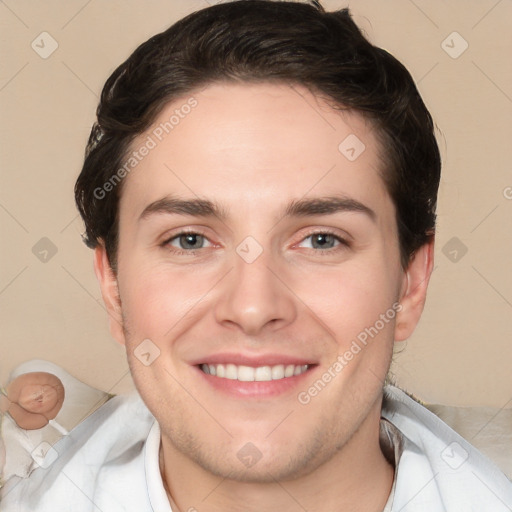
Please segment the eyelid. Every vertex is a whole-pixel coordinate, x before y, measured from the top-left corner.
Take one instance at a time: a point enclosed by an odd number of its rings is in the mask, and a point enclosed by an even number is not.
[[[182,232],[168,239],[167,244],[170,244],[169,245],[174,241],[179,239],[183,236],[190,235],[196,235],[203,238],[209,245],[208,247],[210,247],[214,245],[206,236],[200,233],[196,232]],[[190,252],[198,250],[208,248],[206,247],[202,247],[198,249],[190,249],[185,252]],[[185,250],[178,247],[176,248],[179,250]]]
[[[161,236],[162,242],[160,243],[164,244],[180,236],[190,234],[194,234],[202,236],[209,240],[209,238],[205,231],[202,227],[179,227],[181,228],[176,228],[168,231]]]
[[[179,255],[181,254],[194,255],[199,251],[213,247],[217,247],[220,245],[211,241],[202,229],[198,228],[180,228],[179,230],[174,232],[170,235],[166,236],[160,245],[165,248],[168,247],[172,247],[172,252]],[[300,240],[291,246],[294,247],[299,245],[312,236],[319,234],[323,234],[333,236],[338,243],[335,247],[324,249],[305,248],[317,252],[333,252],[340,248],[340,245],[343,248],[351,247],[352,237],[347,233],[344,235],[340,235],[338,231],[328,228],[317,227],[315,228],[311,228],[304,234],[302,234]],[[207,247],[202,247],[198,249],[183,249],[170,245],[171,242],[179,238],[178,237],[189,234],[202,236],[210,245]]]
[[[316,228],[312,228],[305,233],[307,234],[302,234],[300,240],[294,246],[299,244],[303,242],[307,239],[314,235],[321,234],[330,235],[334,237],[339,243],[341,245],[349,247],[351,246],[352,238],[347,232],[343,236],[336,230],[329,228],[325,228],[320,227]],[[331,248],[322,250],[325,252],[329,250],[333,251],[337,248],[335,247]]]
[[[162,248],[166,249],[175,254],[180,255],[186,254],[187,255],[193,255],[200,251],[204,249],[208,249],[219,245],[211,241],[209,237],[199,228],[179,228],[179,230],[175,231],[171,234],[165,236],[162,242],[158,243]],[[171,245],[171,242],[185,235],[190,235],[188,234],[198,235],[204,238],[210,245],[207,247],[203,247],[196,249],[184,249]]]

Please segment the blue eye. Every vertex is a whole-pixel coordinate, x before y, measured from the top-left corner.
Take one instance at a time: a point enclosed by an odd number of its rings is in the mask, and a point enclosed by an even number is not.
[[[313,248],[321,248],[319,249],[333,248],[336,244],[337,240],[333,235],[325,233],[318,233],[311,236],[312,244]]]
[[[324,250],[334,249],[341,245],[348,245],[346,241],[335,235],[331,233],[327,232],[317,232],[309,235],[300,243],[302,244],[308,240],[312,240],[311,241],[308,248]]]
[[[173,236],[165,241],[162,246],[177,254],[187,254],[191,255],[200,250],[208,248],[213,246],[206,236],[195,232],[182,232]],[[318,252],[333,252],[339,249],[350,247],[350,245],[347,241],[332,233],[324,231],[318,231],[310,234],[301,241],[298,246]]]
[[[174,248],[186,251],[190,251],[204,248],[206,243],[212,245],[208,241],[205,236],[197,233],[193,233],[181,233],[168,240],[165,244]]]

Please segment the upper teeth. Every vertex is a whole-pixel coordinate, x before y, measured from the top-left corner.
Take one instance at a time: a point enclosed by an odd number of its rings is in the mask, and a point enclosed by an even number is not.
[[[252,367],[240,365],[228,364],[202,364],[201,368],[205,373],[219,377],[233,380],[246,381],[265,381],[276,380],[298,375],[305,372],[308,368],[308,365],[282,365],[270,366]]]

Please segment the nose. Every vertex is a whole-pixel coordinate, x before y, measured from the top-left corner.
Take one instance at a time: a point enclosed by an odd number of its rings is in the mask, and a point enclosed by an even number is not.
[[[249,263],[235,254],[234,267],[222,282],[222,288],[219,293],[215,309],[215,315],[217,322],[231,328],[237,328],[247,335],[257,335],[267,330],[273,331],[280,329],[293,322],[297,316],[297,311],[293,293],[286,285],[281,274],[272,268],[271,258],[267,257],[264,251],[255,262]]]

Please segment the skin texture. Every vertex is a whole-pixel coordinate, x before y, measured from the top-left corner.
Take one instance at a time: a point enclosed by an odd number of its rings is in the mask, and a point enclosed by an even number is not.
[[[410,336],[421,314],[432,265],[432,242],[418,250],[407,269],[401,268],[394,206],[381,179],[380,149],[372,126],[357,113],[335,111],[303,87],[271,84],[215,84],[193,94],[198,105],[152,149],[124,181],[120,209],[120,230],[117,277],[111,270],[103,246],[95,250],[95,266],[115,339],[125,345],[135,385],[162,428],[161,466],[171,500],[181,511],[197,505],[204,511],[257,510],[334,510],[381,511],[388,497],[394,473],[380,450],[378,437],[383,382],[390,366],[393,344]],[[248,356],[278,354],[303,358],[316,365],[304,375],[299,386],[270,398],[234,396],[215,390],[193,364],[221,351]],[[371,326],[397,302],[401,311],[305,406],[296,397],[319,379],[367,326]],[[171,194],[182,199],[206,199],[220,203],[226,218],[157,213],[138,219],[148,205]],[[335,195],[360,202],[374,212],[374,218],[358,210],[302,216],[284,216],[284,209],[293,200],[331,197]],[[337,148],[349,134],[356,134],[366,149],[351,162]],[[235,250],[248,235],[258,242],[262,253],[250,264]],[[193,252],[175,238],[184,228],[204,235]],[[149,365],[142,364],[133,351],[148,338],[155,358]],[[237,455],[250,442],[262,457],[248,468]],[[332,247],[314,245],[310,232],[332,233],[349,244],[330,239]],[[188,96],[167,106],[154,122],[156,127],[187,101]],[[153,126],[131,146],[136,149],[152,132]]]
[[[59,378],[52,374],[45,372],[29,372],[16,378],[7,386],[6,396],[2,396],[1,412],[8,412],[20,428],[31,430],[42,428],[51,420],[56,417],[62,406],[65,396],[64,388]]]

